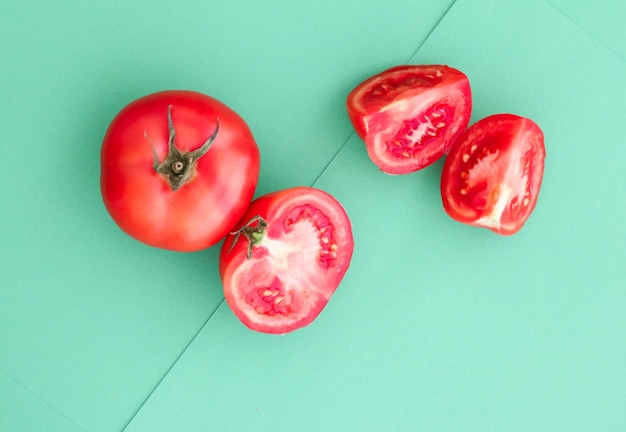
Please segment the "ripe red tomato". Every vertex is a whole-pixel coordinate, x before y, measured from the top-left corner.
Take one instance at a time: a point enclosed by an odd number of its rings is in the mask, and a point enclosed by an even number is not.
[[[543,132],[531,119],[509,114],[497,114],[485,118],[475,123],[460,137],[451,150],[444,163],[441,182],[441,193],[445,210],[453,219],[468,224],[486,228],[503,235],[515,234],[523,225],[536,205],[537,199],[543,176],[545,152]]]
[[[296,187],[264,195],[252,202],[233,238],[225,240],[220,255],[220,273],[223,283],[225,299],[237,317],[250,329],[265,333],[284,334],[310,324],[319,314],[335,291],[349,266],[354,245],[350,221],[344,209],[336,199],[327,193],[318,189],[306,187]]]
[[[384,71],[366,80],[355,88],[347,97],[347,109],[349,117],[359,137],[364,140],[369,157],[382,171],[391,174],[404,174],[416,171],[433,163],[446,153],[454,141],[467,126],[471,115],[472,103],[470,86],[467,76],[458,70],[444,65],[410,65],[395,67]]]
[[[251,132],[242,118],[227,106],[212,97],[192,91],[163,91],[146,96],[132,102],[120,111],[109,126],[103,141],[101,152],[101,190],[104,203],[112,218],[127,234],[151,246],[178,251],[194,251],[209,247],[222,239],[242,216],[253,197],[259,176],[259,151]]]

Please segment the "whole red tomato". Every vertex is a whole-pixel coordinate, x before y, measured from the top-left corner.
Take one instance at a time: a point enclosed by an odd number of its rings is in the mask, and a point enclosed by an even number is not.
[[[511,235],[519,231],[535,207],[543,176],[545,155],[544,136],[539,126],[530,119],[511,114],[496,114],[478,121],[465,131],[450,151],[444,163],[441,182],[441,193],[445,210],[454,219],[460,222],[490,229],[498,234]]]
[[[207,95],[190,91],[163,91],[146,96],[132,102],[121,110],[110,124],[103,141],[101,152],[101,190],[104,203],[111,216],[123,231],[140,241],[152,246],[178,251],[196,251],[213,245],[222,239],[242,216],[253,197],[259,176],[259,151],[251,132],[242,118],[223,103]]]
[[[471,92],[468,77],[459,70],[443,65],[408,65],[395,67],[384,71],[366,80],[357,86],[349,95],[346,102],[348,114],[358,136],[365,141],[367,152],[372,161],[384,172],[390,174],[405,174],[419,170],[435,162],[449,150],[454,141],[469,124],[472,106]]]
[[[319,314],[337,288],[349,266],[354,246],[351,224],[344,209],[336,199],[324,191],[308,187],[296,187],[264,195],[254,201],[240,222],[241,228],[234,233],[234,238],[225,240],[220,255],[220,271],[226,301],[237,317],[252,330],[276,334],[288,333],[311,323]]]

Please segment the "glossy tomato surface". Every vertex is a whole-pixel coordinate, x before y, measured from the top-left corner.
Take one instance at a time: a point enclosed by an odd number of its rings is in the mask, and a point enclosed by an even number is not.
[[[151,246],[178,251],[197,251],[217,243],[229,232],[240,218],[253,198],[259,175],[259,151],[250,129],[238,114],[221,102],[207,95],[190,91],[164,91],[149,95],[134,101],[121,110],[111,123],[103,140],[101,152],[101,192],[105,206],[114,220],[127,234]]]
[[[220,256],[220,271],[226,301],[237,317],[249,328],[260,332],[278,334],[288,333],[311,323],[323,309],[343,278],[349,266],[354,245],[350,220],[341,204],[326,192],[311,187],[297,187],[263,195],[253,202],[241,221],[241,229],[225,241]]]
[[[488,228],[499,234],[510,235],[519,231],[535,207],[543,176],[545,155],[544,136],[539,126],[530,119],[510,114],[496,114],[480,120],[471,126],[460,138],[451,150],[444,163],[441,182],[441,193],[445,210],[453,219],[471,225]]]
[[[369,157],[382,171],[391,174],[404,174],[416,171],[430,165],[447,153],[453,142],[466,129],[471,116],[472,102],[469,81],[466,75],[459,70],[443,65],[409,65],[395,67],[384,71],[364,81],[351,92],[347,99],[347,109],[349,117],[359,137],[364,140]]]

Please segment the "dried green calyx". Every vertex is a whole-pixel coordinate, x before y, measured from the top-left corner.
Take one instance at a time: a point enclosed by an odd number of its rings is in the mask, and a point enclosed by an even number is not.
[[[169,135],[168,142],[168,152],[166,157],[163,161],[159,162],[156,151],[146,132],[143,133],[151,146],[153,154],[153,166],[154,170],[167,180],[173,191],[176,191],[195,176],[196,169],[196,164],[198,160],[208,152],[219,130],[219,119],[217,119],[217,126],[211,136],[197,149],[190,152],[186,152],[180,151],[175,145],[176,133],[171,114],[172,106],[169,105],[167,115]]]

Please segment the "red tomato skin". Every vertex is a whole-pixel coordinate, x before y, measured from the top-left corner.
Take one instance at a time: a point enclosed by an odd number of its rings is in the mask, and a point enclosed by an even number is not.
[[[484,118],[473,124],[457,141],[444,161],[441,180],[441,193],[444,209],[451,218],[459,222],[473,226],[487,228],[498,234],[508,236],[517,233],[523,226],[536,206],[544,171],[545,149],[543,132],[537,124],[530,119],[512,114],[495,114]]]
[[[370,159],[386,174],[405,174],[417,171],[434,163],[448,152],[454,142],[467,126],[471,117],[472,103],[471,90],[468,77],[462,72],[446,65],[404,65],[390,68],[365,80],[351,91],[346,102],[348,115],[357,135],[364,141]],[[413,143],[409,145],[401,145],[397,148],[393,145],[407,139]],[[434,134],[430,136],[424,132]]]
[[[319,285],[316,290],[302,291],[292,319],[287,320],[278,314],[273,317],[257,314],[241,297],[245,294],[254,294],[254,290],[247,286],[241,286],[234,283],[241,266],[248,265],[254,266],[255,261],[262,262],[275,252],[265,239],[252,249],[251,259],[247,260],[248,242],[243,237],[233,244],[233,239],[229,237],[223,243],[219,260],[219,271],[223,284],[225,300],[233,312],[245,326],[254,331],[271,334],[286,334],[311,324],[323,309],[339,285],[349,267],[354,247],[351,223],[343,207],[328,193],[312,187],[299,186],[266,194],[254,200],[237,226],[243,226],[256,216],[261,216],[268,223],[266,237],[272,242],[284,236],[286,215],[291,209],[307,204],[324,211],[333,224],[338,245],[336,264],[325,269],[319,269],[314,261],[303,268],[287,268],[290,278],[318,281]],[[276,268],[266,267],[267,274],[273,273]],[[259,279],[258,275],[250,274],[250,280]],[[300,317],[298,308],[307,310]]]
[[[197,92],[185,90],[167,90],[147,95],[132,102],[122,109],[111,122],[103,140],[101,151],[101,193],[106,209],[119,227],[130,236],[150,246],[176,251],[189,252],[205,249],[219,242],[237,222],[253,198],[259,175],[260,157],[258,148],[249,127],[237,113],[215,98]],[[169,105],[176,133],[175,146],[182,151],[195,151],[214,133],[219,119],[219,130],[208,152],[197,161],[195,177],[174,192],[169,184],[154,168],[153,146],[160,162],[167,156],[169,134],[167,116]]]

